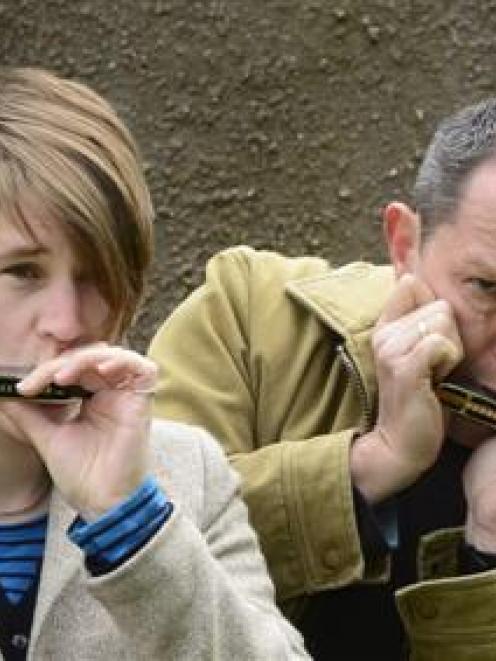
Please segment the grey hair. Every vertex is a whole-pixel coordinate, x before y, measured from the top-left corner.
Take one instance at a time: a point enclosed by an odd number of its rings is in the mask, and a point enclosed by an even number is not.
[[[496,159],[496,97],[492,97],[467,107],[442,121],[439,125],[429,146],[419,170],[413,190],[414,205],[422,220],[422,227],[428,237],[439,224],[453,219],[465,185],[469,176],[477,167],[487,160]]]

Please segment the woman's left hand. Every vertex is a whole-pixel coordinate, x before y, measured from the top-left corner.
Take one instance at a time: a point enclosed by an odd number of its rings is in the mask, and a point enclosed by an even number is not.
[[[95,394],[73,404],[43,404],[18,400],[2,403],[2,412],[6,414],[24,439],[35,447],[45,464],[54,482],[69,503],[87,520],[94,519],[129,495],[143,480],[147,473],[149,456],[150,396],[157,381],[157,367],[152,361],[131,350],[103,344],[98,344],[65,353],[36,367],[18,386],[19,392],[25,396],[34,396],[52,382],[61,385],[79,385]]]

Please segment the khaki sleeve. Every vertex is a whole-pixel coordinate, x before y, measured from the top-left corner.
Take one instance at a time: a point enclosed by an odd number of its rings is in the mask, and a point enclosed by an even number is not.
[[[153,411],[156,416],[192,423],[206,428],[221,442],[233,465],[241,475],[243,495],[250,511],[250,519],[258,534],[280,600],[322,589],[341,586],[362,578],[364,568],[354,516],[349,468],[349,449],[354,430],[287,441],[277,438],[259,440],[258,435],[260,408],[257,374],[250,357],[252,340],[253,310],[255,305],[271,304],[270,295],[256,288],[250,272],[257,268],[254,251],[247,249],[233,249],[221,254],[209,262],[205,284],[193,293],[164,323],[151,343],[149,354],[160,365],[161,377]],[[279,255],[273,262],[265,258],[263,269],[290,270],[283,277],[303,277],[325,268],[320,260],[281,260]]]
[[[464,527],[439,529],[422,537],[417,556],[419,581],[396,592],[397,606],[411,642],[411,658],[417,661],[430,661],[434,659],[449,659],[453,661],[487,661],[493,658],[496,641],[496,616],[494,605],[496,598],[496,569],[469,575],[459,576],[458,545],[463,538]]]
[[[496,570],[480,573],[480,574],[426,581],[402,589],[397,596],[398,607],[411,642],[411,658],[417,661],[431,661],[435,659],[450,659],[450,661],[487,661],[494,658],[496,642],[496,613],[494,607],[496,599]]]

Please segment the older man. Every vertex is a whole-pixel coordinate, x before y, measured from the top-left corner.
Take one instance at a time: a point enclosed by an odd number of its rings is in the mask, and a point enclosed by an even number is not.
[[[205,426],[220,439],[243,480],[244,494],[278,591],[278,597],[304,634],[310,651],[316,659],[413,659],[496,659],[496,474],[496,433],[491,426],[457,414],[441,405],[439,383],[449,378],[459,396],[459,387],[496,390],[496,98],[462,110],[441,123],[424,158],[413,190],[414,208],[395,201],[384,207],[384,229],[392,266],[353,263],[334,270],[320,258],[291,258],[241,247],[223,252],[208,263],[206,281],[165,323],[151,344],[150,355],[163,366],[155,413]]]

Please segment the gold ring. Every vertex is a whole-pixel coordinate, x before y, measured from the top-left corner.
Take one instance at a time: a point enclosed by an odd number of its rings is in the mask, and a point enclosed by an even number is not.
[[[156,394],[157,390],[158,389],[154,386],[147,388],[134,388],[133,387],[132,392],[136,394],[147,395],[152,395]]]
[[[418,332],[421,340],[422,339],[424,338],[429,334],[429,330],[427,325],[425,321],[421,320],[420,320],[417,325]]]

